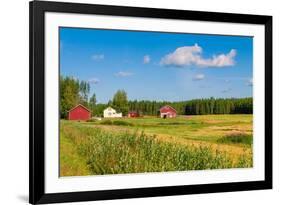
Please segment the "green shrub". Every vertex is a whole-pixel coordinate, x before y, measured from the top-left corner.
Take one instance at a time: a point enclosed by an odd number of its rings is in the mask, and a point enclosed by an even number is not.
[[[113,121],[111,120],[103,120],[99,123],[105,125],[112,125],[113,123]]]
[[[118,120],[102,120],[100,124],[107,125],[111,125],[126,126],[134,126],[132,123],[124,121]]]
[[[113,125],[117,125],[126,126],[135,126],[133,124],[129,122],[116,120],[117,121],[113,121]]]
[[[239,144],[252,145],[253,143],[253,137],[254,136],[241,133],[237,133],[239,134],[234,134],[228,135],[218,139],[217,141],[218,143],[235,144]]]

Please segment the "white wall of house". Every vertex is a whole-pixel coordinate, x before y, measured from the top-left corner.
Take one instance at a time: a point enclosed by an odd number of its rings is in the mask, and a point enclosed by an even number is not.
[[[109,107],[105,109],[103,113],[104,118],[115,118],[122,117],[122,113],[117,113],[116,110],[110,107]]]

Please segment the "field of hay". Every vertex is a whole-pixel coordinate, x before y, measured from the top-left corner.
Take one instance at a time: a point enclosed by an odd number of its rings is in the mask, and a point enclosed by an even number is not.
[[[60,120],[60,176],[75,176],[132,173],[195,170],[209,169],[240,168],[252,167],[252,144],[253,140],[252,115],[197,115],[195,116],[180,116],[176,118],[168,119],[163,119],[151,116],[147,116],[140,118],[124,118],[112,119],[92,120],[88,122],[80,122]]]

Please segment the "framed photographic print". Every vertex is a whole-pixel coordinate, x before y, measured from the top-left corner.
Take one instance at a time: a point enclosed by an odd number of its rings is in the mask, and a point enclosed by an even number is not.
[[[265,189],[272,189],[272,17],[268,16],[129,7],[68,3],[32,1],[30,5],[30,204],[144,197]]]

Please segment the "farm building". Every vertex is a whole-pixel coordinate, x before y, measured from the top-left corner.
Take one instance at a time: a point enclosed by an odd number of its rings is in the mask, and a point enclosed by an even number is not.
[[[175,109],[172,107],[168,105],[161,107],[160,110],[160,117],[163,118],[172,118],[176,117],[177,114]]]
[[[91,111],[89,109],[84,106],[80,104],[78,104],[78,105],[74,107],[70,110],[68,112],[68,120],[89,120],[91,117]]]
[[[130,111],[128,114],[128,116],[129,118],[140,117],[139,113],[136,111]]]
[[[110,107],[106,108],[103,112],[103,114],[104,118],[115,118],[122,117],[122,113],[117,113],[116,110]]]

